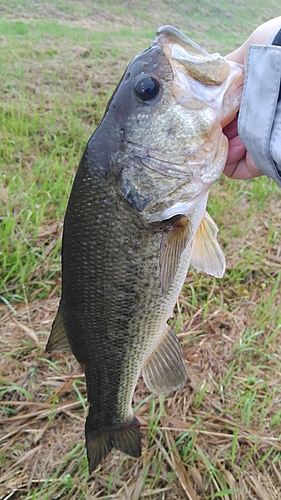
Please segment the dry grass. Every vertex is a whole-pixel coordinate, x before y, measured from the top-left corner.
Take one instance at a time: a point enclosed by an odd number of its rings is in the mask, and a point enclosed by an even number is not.
[[[84,447],[84,428],[85,406],[85,391],[83,374],[72,356],[58,353],[52,356],[43,354],[46,339],[58,302],[56,298],[16,307],[15,312],[1,306],[1,332],[2,346],[1,378],[3,399],[1,406],[1,453],[3,472],[0,479],[1,498],[33,498],[30,492],[48,492],[48,498],[108,498],[129,499],[148,498],[197,500],[216,497],[239,500],[245,499],[276,500],[280,498],[281,484],[281,454],[280,429],[272,424],[272,419],[280,410],[281,386],[280,360],[281,352],[281,334],[276,335],[273,346],[269,343],[265,346],[266,332],[249,344],[243,338],[259,301],[270,298],[263,296],[257,299],[255,287],[246,300],[238,301],[238,297],[232,297],[232,304],[236,304],[232,311],[225,307],[222,283],[213,282],[208,299],[212,304],[212,296],[219,294],[221,306],[214,308],[204,316],[203,306],[189,314],[186,294],[180,297],[177,306],[176,318],[186,316],[179,335],[183,343],[189,379],[186,387],[165,399],[150,395],[140,379],[133,402],[143,431],[143,454],[140,460],[132,460],[117,452],[108,457],[92,476],[88,478]],[[248,423],[245,408],[246,394],[255,399]],[[249,349],[254,351],[255,366],[254,379],[247,362]],[[264,356],[276,357],[276,366],[263,366]],[[186,287],[196,286],[193,275],[188,274]],[[234,396],[238,392],[245,396],[242,402]],[[69,493],[65,486],[70,480]],[[61,487],[64,493],[60,496]]]
[[[255,25],[275,14],[277,1],[271,0],[257,12],[240,0],[219,3],[211,1],[193,3],[173,1],[165,4],[165,16],[160,16],[157,1],[136,6],[134,1],[123,2],[122,7],[113,2],[101,2],[90,14],[91,2],[35,2],[28,9],[29,0],[15,1],[4,1],[0,12],[12,23],[17,23],[22,42],[12,49],[16,64],[7,65],[5,84],[1,92],[1,109],[5,113],[16,108],[15,121],[23,118],[32,121],[35,113],[41,118],[30,130],[26,141],[19,134],[16,151],[4,148],[6,177],[0,191],[0,222],[15,218],[16,222],[6,234],[11,252],[13,235],[16,242],[23,235],[19,260],[35,249],[35,260],[29,269],[14,273],[1,292],[3,301],[0,307],[0,469],[0,500],[79,500],[102,499],[203,500],[220,498],[224,500],[279,500],[281,496],[281,350],[280,273],[281,253],[280,192],[265,179],[244,183],[232,183],[224,179],[211,191],[210,210],[220,229],[219,238],[223,245],[227,260],[227,272],[221,281],[190,271],[175,309],[173,325],[183,345],[188,375],[186,387],[167,398],[151,396],[141,379],[136,389],[133,404],[143,432],[143,455],[137,461],[114,451],[89,478],[84,443],[86,396],[83,372],[73,357],[62,353],[44,354],[45,345],[59,300],[60,278],[58,255],[62,218],[73,172],[87,138],[100,118],[109,92],[116,84],[131,56],[144,47],[158,25],[170,22],[188,33],[210,50],[217,50],[220,43],[222,53],[241,36],[236,12],[246,12],[241,22]],[[39,38],[35,46],[20,33],[28,26],[32,35],[37,23],[47,19],[67,28],[84,30],[85,40],[63,37],[58,45],[55,32]],[[41,176],[31,177],[40,153],[49,161],[42,165],[55,180],[49,187],[47,204],[41,219],[34,222],[32,218],[47,197],[34,200],[34,208],[30,208],[32,186],[45,190]],[[103,44],[87,37],[98,31],[106,34]],[[64,173],[57,194],[50,191],[62,169]],[[26,192],[12,183],[20,173],[26,184]],[[22,88],[15,74],[19,60],[23,69]],[[1,146],[15,137],[1,130]],[[1,38],[4,47],[10,42],[7,34]],[[29,208],[31,222],[23,217]],[[29,125],[23,120],[22,131]],[[233,30],[224,28],[234,24]]]

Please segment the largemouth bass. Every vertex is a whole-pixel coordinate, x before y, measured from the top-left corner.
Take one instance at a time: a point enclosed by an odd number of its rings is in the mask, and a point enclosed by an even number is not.
[[[151,46],[133,59],[108,104],[101,123],[88,142],[75,177],[64,221],[62,256],[62,296],[46,349],[47,352],[58,349],[72,352],[85,371],[89,409],[85,429],[89,471],[93,471],[114,447],[134,457],[141,456],[141,434],[138,421],[132,410],[132,397],[141,371],[148,388],[156,393],[169,393],[185,385],[186,369],[180,342],[167,324],[184,281],[189,264],[214,276],[222,277],[225,267],[224,255],[216,239],[218,228],[206,211],[207,196],[211,187],[221,174],[227,157],[228,143],[221,128],[233,118],[239,107],[243,83],[243,70],[217,54],[209,54],[173,27],[165,26],[159,29]]]

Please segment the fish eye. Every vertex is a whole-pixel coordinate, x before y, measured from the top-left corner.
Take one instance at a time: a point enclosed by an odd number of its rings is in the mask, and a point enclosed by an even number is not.
[[[144,77],[137,81],[134,86],[134,89],[138,98],[139,98],[143,101],[147,101],[155,97],[159,92],[160,86],[159,81],[152,77],[148,76],[149,77]]]

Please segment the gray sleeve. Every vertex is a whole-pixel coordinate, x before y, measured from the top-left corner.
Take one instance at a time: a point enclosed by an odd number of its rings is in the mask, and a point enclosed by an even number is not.
[[[238,121],[238,132],[241,139],[248,151],[253,161],[263,173],[275,180],[275,181],[281,187],[281,101],[280,97],[281,93],[280,85],[281,77],[281,47],[273,45],[264,46],[258,45],[251,45],[249,51],[247,63],[245,81]]]

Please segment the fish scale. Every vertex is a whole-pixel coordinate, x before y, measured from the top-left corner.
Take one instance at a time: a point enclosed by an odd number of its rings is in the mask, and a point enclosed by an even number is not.
[[[139,216],[126,201],[116,197],[116,191],[112,184],[99,182],[95,179],[94,168],[92,168],[87,182],[89,197],[74,188],[69,203],[64,225],[63,256],[63,284],[62,307],[66,311],[64,323],[67,330],[70,343],[78,361],[85,366],[105,363],[101,373],[109,373],[108,377],[113,381],[121,376],[122,366],[119,357],[123,360],[123,366],[126,366],[126,381],[124,385],[136,383],[142,365],[147,356],[146,351],[150,350],[155,330],[159,334],[159,320],[154,313],[155,308],[164,309],[159,277],[159,256],[155,249],[160,247],[161,235],[150,228],[149,224],[144,225]],[[88,398],[91,404],[104,394],[103,383],[88,384]],[[85,227],[92,227],[92,239],[79,222],[82,210]],[[113,383],[110,389],[110,400],[114,402],[114,395],[118,394]],[[128,250],[134,247],[134,254],[128,265]],[[102,215],[101,225],[96,225],[96,220],[99,210]],[[131,403],[122,392],[128,410]],[[155,280],[151,281],[151,276],[155,276],[158,283],[158,291],[155,285]],[[107,204],[103,206],[102,201],[106,196]],[[136,310],[141,299],[142,308]],[[102,337],[98,343],[94,340],[100,337],[102,331]],[[84,350],[84,342],[89,347]],[[129,353],[130,361],[125,361]],[[148,345],[144,351],[144,344]]]
[[[221,122],[231,121],[240,105],[243,81],[242,68],[217,55],[210,55],[172,26],[159,28],[151,46],[133,59],[108,104],[101,123],[88,142],[75,177],[65,216],[62,251],[62,296],[46,348],[46,352],[59,349],[73,353],[84,368],[89,406],[85,429],[87,453],[91,473],[114,447],[134,457],[141,455],[141,430],[131,406],[136,383],[141,372],[148,388],[153,392],[167,394],[184,386],[186,379],[185,361],[179,341],[167,322],[173,313],[173,308],[182,287],[190,262],[195,268],[221,278],[225,268],[225,259],[217,240],[218,228],[206,211],[209,190],[222,172],[227,156],[227,140],[223,134]]]
[[[90,169],[83,159],[70,198],[64,224],[63,249],[62,257],[63,267],[63,292],[61,302],[65,327],[71,347],[77,359],[85,368],[87,390],[91,419],[88,418],[88,430],[97,429],[99,434],[130,421],[133,416],[131,406],[133,391],[144,362],[157,343],[180,289],[182,283],[172,292],[173,298],[163,296],[159,276],[159,251],[162,235],[159,223],[152,225],[143,221],[137,211],[127,202],[117,195],[114,183],[99,179],[99,169],[97,177],[93,164]],[[87,195],[84,190],[84,181],[87,177]],[[167,316],[167,302],[170,303]]]

